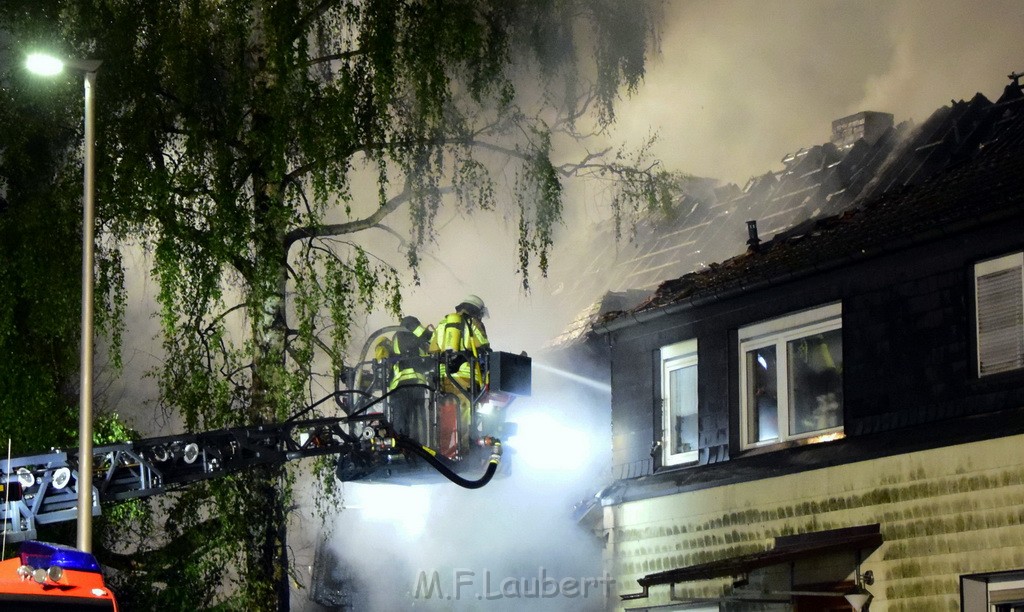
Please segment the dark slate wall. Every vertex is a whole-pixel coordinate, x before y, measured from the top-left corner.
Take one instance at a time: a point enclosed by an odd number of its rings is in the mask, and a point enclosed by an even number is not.
[[[725,461],[729,459],[730,406],[735,395],[729,383],[732,365],[737,353],[735,333],[723,333],[722,327],[710,325],[706,320],[694,325],[698,339],[698,374],[699,464],[707,464]]]
[[[866,268],[866,276],[884,281],[884,285],[857,293],[844,301],[844,348],[847,434],[858,434],[882,431],[964,414],[967,406],[966,383],[974,377],[971,339],[973,332],[973,312],[968,306],[972,296],[973,262],[967,261],[966,244],[947,244],[943,249],[924,254],[912,265],[893,266],[873,265]],[[984,410],[992,408],[978,405],[977,409]]]
[[[838,445],[853,445],[873,434],[906,429],[907,446],[921,442],[914,438],[914,426],[946,420],[956,429],[956,419],[1024,406],[1024,375],[1018,372],[978,380],[975,373],[973,293],[973,264],[977,261],[1024,249],[1024,217],[959,236],[937,237],[928,243],[885,256],[851,262],[835,271],[692,307],[611,333],[613,448],[613,474],[620,480],[660,472],[675,473],[744,456],[738,448],[738,363],[737,330],[745,325],[837,301],[843,302],[845,439],[799,451],[801,466]],[[698,337],[699,363],[700,465],[663,471],[651,455],[651,444],[660,434],[660,406],[656,406],[660,346]],[[844,456],[867,459],[882,451],[862,444],[863,452],[844,449]],[[771,475],[779,474],[780,458],[775,457]]]
[[[623,347],[612,345],[611,374],[613,412],[612,417],[612,454],[613,478],[619,479],[636,477],[652,473],[650,450],[654,437],[654,406],[655,398],[652,385],[655,369],[655,353],[636,339],[628,339]]]

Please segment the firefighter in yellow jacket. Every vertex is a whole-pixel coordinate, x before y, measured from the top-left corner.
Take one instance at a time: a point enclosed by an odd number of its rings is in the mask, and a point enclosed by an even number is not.
[[[417,317],[407,316],[400,321],[401,329],[395,333],[387,350],[388,358],[393,364],[389,386],[389,403],[393,409],[395,424],[399,431],[417,440],[425,440],[427,434],[426,405],[428,377],[432,369],[432,361],[427,359],[429,345],[432,337],[431,330],[423,326]]]
[[[479,361],[491,350],[482,319],[488,314],[483,299],[475,295],[469,295],[455,307],[455,311],[444,317],[434,330],[430,345],[430,352],[447,354],[446,362],[440,368],[440,390],[457,398],[459,408],[454,433],[449,426],[441,426],[442,442],[440,451],[450,458],[468,451],[473,400],[478,397],[486,384]]]

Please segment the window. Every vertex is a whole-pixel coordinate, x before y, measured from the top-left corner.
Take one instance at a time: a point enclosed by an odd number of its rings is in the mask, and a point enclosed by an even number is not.
[[[961,611],[966,612],[1019,612],[1024,611],[1024,570],[1009,571],[961,576]]]
[[[841,304],[835,304],[752,325],[740,330],[741,443],[744,448],[762,446],[790,440],[842,433],[843,407]]]
[[[676,465],[696,461],[698,457],[697,388],[697,340],[693,339],[661,348],[662,412],[662,465],[667,466]]]
[[[1024,368],[1024,281],[1024,254],[1017,253],[1012,255],[977,263],[975,267],[975,288],[978,355],[978,375],[982,376]]]

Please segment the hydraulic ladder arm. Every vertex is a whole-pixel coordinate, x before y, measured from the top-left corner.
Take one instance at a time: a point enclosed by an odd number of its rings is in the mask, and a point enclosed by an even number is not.
[[[100,503],[162,494],[193,482],[213,478],[259,465],[278,464],[295,459],[346,452],[360,443],[343,426],[347,416],[232,428],[193,434],[182,434],[93,447],[93,515],[100,515]],[[36,537],[37,525],[72,520],[77,516],[78,449],[0,460],[0,474],[9,475],[0,492],[0,516],[8,541],[16,542]]]

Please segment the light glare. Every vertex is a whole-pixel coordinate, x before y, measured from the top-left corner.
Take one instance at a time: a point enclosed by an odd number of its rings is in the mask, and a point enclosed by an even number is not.
[[[582,468],[591,459],[592,451],[590,438],[584,432],[543,410],[539,409],[516,414],[515,422],[519,428],[508,444],[516,451],[515,461],[535,470],[542,470],[547,473],[558,472],[572,473]]]
[[[53,56],[42,53],[33,53],[28,55],[26,62],[26,66],[29,71],[44,76],[52,76],[61,73],[64,67],[64,62]]]
[[[430,512],[430,487],[422,486],[407,486],[388,484],[370,484],[350,483],[347,488],[348,499],[355,503],[346,504],[346,508],[360,510],[364,520],[389,524],[390,528],[406,537],[418,537],[425,529]]]

